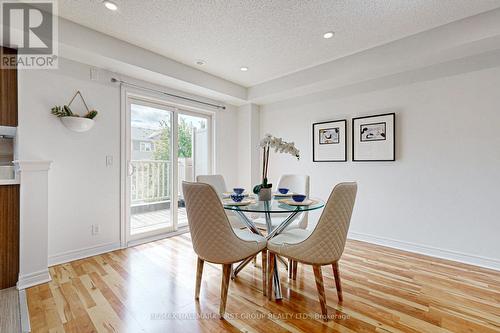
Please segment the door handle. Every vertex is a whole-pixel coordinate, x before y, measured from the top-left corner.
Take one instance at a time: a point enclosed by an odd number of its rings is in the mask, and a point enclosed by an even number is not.
[[[128,174],[129,176],[133,176],[134,172],[135,174],[136,168],[129,160],[128,165]]]

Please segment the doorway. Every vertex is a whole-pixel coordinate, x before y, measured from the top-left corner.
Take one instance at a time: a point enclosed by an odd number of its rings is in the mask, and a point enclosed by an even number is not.
[[[126,96],[125,147],[124,161],[126,165],[125,190],[125,235],[126,245],[152,240],[187,230],[187,218],[182,191],[182,181],[195,181],[197,175],[212,173],[212,162],[213,127],[211,114],[176,107],[165,102],[133,95]]]

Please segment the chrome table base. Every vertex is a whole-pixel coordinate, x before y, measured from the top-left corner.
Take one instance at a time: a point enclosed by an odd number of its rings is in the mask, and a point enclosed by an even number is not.
[[[267,233],[266,239],[270,239],[274,237],[280,233],[291,223],[295,220],[300,212],[298,208],[297,211],[292,212],[288,217],[275,228],[273,229],[271,218],[271,212],[266,212],[265,214]],[[274,291],[276,300],[282,299],[282,295],[277,263],[277,258],[286,265],[288,264],[282,258],[277,256],[276,255],[274,264],[276,268],[274,271],[273,282]],[[253,232],[257,234],[262,235],[262,234],[253,221],[246,216],[242,211],[236,210],[235,212],[238,214],[244,224]],[[232,279],[236,278],[237,274],[249,263],[252,261],[253,257],[249,257],[241,262],[232,272]]]

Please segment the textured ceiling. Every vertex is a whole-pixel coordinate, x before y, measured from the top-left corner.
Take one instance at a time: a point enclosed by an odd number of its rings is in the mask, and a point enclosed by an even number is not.
[[[469,16],[500,7],[500,0],[290,0],[113,0],[120,6],[117,12],[108,11],[99,0],[59,0],[59,15],[70,20],[205,71],[245,86],[250,86],[309,67],[382,44]],[[322,38],[323,33],[331,30],[336,32],[335,38],[327,40]],[[204,66],[198,66],[194,63],[198,58],[207,62]],[[242,66],[250,67],[248,72],[242,72],[238,69]]]

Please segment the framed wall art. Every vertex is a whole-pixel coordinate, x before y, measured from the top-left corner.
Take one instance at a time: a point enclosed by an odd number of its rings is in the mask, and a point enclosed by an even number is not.
[[[346,140],[347,120],[335,120],[333,121],[328,121],[315,123],[312,125],[313,137],[313,162],[343,162],[347,161],[347,144]]]
[[[352,147],[353,161],[395,161],[395,113],[390,113],[363,117],[352,118]]]

